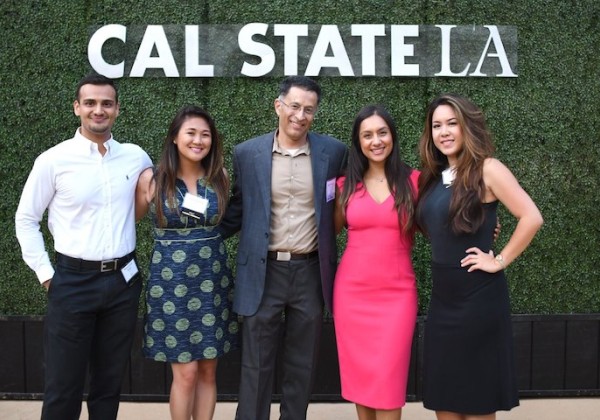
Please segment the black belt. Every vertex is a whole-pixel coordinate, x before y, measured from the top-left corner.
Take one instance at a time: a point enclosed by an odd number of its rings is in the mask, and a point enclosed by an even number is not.
[[[90,270],[102,272],[109,272],[119,270],[132,260],[135,256],[135,250],[123,257],[101,261],[91,261],[70,257],[60,253],[56,252],[57,262],[69,268],[80,271]]]
[[[285,251],[268,251],[267,255],[269,259],[281,261],[300,260],[304,260],[312,258],[318,256],[318,251],[314,251],[309,253],[301,254],[292,253]]]

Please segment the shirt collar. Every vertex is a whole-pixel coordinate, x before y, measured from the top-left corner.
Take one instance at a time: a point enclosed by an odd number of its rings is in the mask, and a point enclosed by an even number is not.
[[[80,133],[80,128],[78,128],[74,136],[76,150],[83,154],[91,154],[95,152],[98,153],[98,145]],[[111,148],[114,147],[117,143],[114,139],[111,132],[110,138],[104,142],[104,145],[107,150],[107,154],[110,154]]]
[[[273,144],[272,151],[274,153],[278,153],[282,155],[293,155],[286,150],[288,149],[283,149],[279,144],[277,139],[278,129],[274,134]],[[302,146],[298,148],[296,153],[293,154],[294,157],[298,155],[303,154],[310,156],[310,143],[307,135],[307,142]]]

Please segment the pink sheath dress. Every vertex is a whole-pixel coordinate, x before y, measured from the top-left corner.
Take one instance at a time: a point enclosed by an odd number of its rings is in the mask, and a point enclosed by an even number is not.
[[[377,203],[364,188],[351,195],[346,211],[346,218],[348,226],[348,241],[339,265],[334,285],[334,304],[333,312],[338,350],[342,395],[346,400],[375,409],[396,409],[405,405],[407,382],[413,335],[417,312],[417,296],[415,276],[411,259],[414,234],[404,234],[399,227],[398,217],[391,194],[383,203]],[[413,171],[410,178],[415,190],[419,171]],[[337,185],[341,188],[345,178],[340,178]]]

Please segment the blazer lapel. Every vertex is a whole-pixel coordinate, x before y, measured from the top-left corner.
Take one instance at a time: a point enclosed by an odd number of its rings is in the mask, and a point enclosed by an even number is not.
[[[253,157],[256,170],[252,172],[255,174],[255,185],[261,197],[260,203],[264,203],[264,209],[267,220],[270,220],[271,192],[272,157],[272,152],[274,133],[269,133],[257,146]]]
[[[325,193],[327,172],[329,162],[329,158],[324,146],[317,141],[310,141],[311,153],[311,158],[313,175],[314,200],[317,222],[317,226],[321,218],[322,205],[325,203],[324,199],[326,195]],[[309,134],[309,142],[311,139],[310,132]]]

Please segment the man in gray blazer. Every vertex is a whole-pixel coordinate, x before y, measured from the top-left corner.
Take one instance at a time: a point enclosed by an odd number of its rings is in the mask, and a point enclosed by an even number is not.
[[[335,180],[346,166],[347,146],[334,138],[309,131],[321,98],[321,90],[316,82],[304,76],[291,76],[282,81],[274,107],[279,119],[278,130],[241,143],[234,148],[233,164],[234,170],[233,194],[221,225],[222,234],[227,237],[241,230],[238,252],[234,302],[234,311],[243,316],[242,333],[242,363],[237,416],[238,420],[269,420],[277,352],[281,350],[282,385],[281,420],[305,420],[316,367],[324,304],[331,310],[333,284],[337,262],[337,254],[333,219]]]

